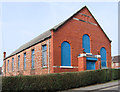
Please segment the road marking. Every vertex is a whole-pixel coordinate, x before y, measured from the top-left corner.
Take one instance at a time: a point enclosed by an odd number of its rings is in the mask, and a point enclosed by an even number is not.
[[[118,90],[118,85],[112,87],[101,89],[102,90],[107,90],[115,88],[115,90]]]

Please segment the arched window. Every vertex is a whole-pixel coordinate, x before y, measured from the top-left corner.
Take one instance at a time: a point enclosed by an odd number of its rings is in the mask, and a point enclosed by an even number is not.
[[[86,53],[90,53],[90,39],[88,35],[86,33],[84,36],[83,34],[82,43],[82,48],[84,48],[84,50]]]
[[[103,46],[100,51],[101,57],[101,65],[102,67],[106,67],[106,50]]]
[[[61,44],[61,66],[71,66],[71,48],[69,43],[65,41]]]

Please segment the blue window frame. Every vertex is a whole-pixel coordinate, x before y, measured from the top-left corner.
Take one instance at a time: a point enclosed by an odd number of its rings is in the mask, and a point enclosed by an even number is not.
[[[83,34],[82,43],[82,48],[84,48],[84,50],[86,53],[90,53],[90,39],[88,35],[86,33],[84,36]]]
[[[42,47],[42,67],[47,66],[47,47],[48,46],[44,45]]]
[[[8,69],[7,67],[9,73],[9,59],[8,61]]]
[[[32,51],[32,56],[31,54],[32,58],[32,69],[34,69],[34,48]]]
[[[12,58],[12,71],[14,71],[14,58]]]
[[[18,57],[18,72],[20,69],[20,54]]]
[[[61,44],[61,66],[71,66],[71,48],[69,43],[65,41]]]
[[[101,57],[101,67],[106,67],[107,66],[106,63],[106,50],[103,46],[100,51]]]
[[[26,53],[24,53],[24,70],[26,70]]]

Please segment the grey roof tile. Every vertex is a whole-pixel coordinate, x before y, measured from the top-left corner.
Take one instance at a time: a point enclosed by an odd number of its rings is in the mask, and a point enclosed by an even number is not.
[[[7,58],[16,54],[34,45],[46,39],[47,37],[48,39],[51,35],[51,34],[50,30],[49,30],[45,32],[35,38],[30,41],[26,43],[21,46],[7,57],[5,58]]]

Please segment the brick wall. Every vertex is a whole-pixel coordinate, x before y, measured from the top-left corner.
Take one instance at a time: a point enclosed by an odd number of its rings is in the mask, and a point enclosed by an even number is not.
[[[46,40],[41,43],[37,44],[36,45],[29,48],[19,53],[18,54],[8,58],[5,60],[4,61],[4,65],[6,60],[6,76],[10,76],[21,75],[36,75],[47,74],[48,72],[48,40]],[[43,68],[42,65],[42,45],[45,45],[43,44],[47,44],[47,67]],[[31,52],[33,48],[35,52],[35,65],[34,69],[30,68],[32,67],[31,56]],[[24,70],[24,53],[26,53],[26,70]],[[18,57],[20,54],[20,69],[18,72]],[[14,58],[14,71],[12,71],[12,58]],[[9,61],[9,73],[8,70],[8,66],[7,68],[8,64],[8,59]],[[49,39],[49,46],[51,42],[51,39]],[[4,74],[5,76],[5,73]]]
[[[78,66],[78,58],[77,58],[80,53],[82,53],[82,38],[84,34],[88,34],[90,38],[90,51],[93,55],[97,55],[99,50],[100,53],[100,49],[103,47],[105,47],[107,54],[107,67],[111,68],[111,44],[109,40],[104,33],[100,27],[94,19],[91,14],[88,10],[89,9],[85,8],[80,11],[80,12],[75,15],[74,18],[83,19],[81,20],[92,22],[92,23],[97,24],[97,26],[92,24],[80,21],[73,19],[73,18],[68,21],[56,31],[52,31],[53,36],[52,38],[53,48],[54,50],[52,54],[53,54],[53,66],[61,66],[61,46],[62,42],[66,41],[70,44],[71,48],[71,66]],[[77,69],[75,68],[68,69],[66,68],[54,68],[53,72],[63,72],[64,70],[68,72],[74,71],[78,71],[78,67]],[[85,14],[89,16],[91,16],[91,18],[86,17],[80,14],[79,13]]]

